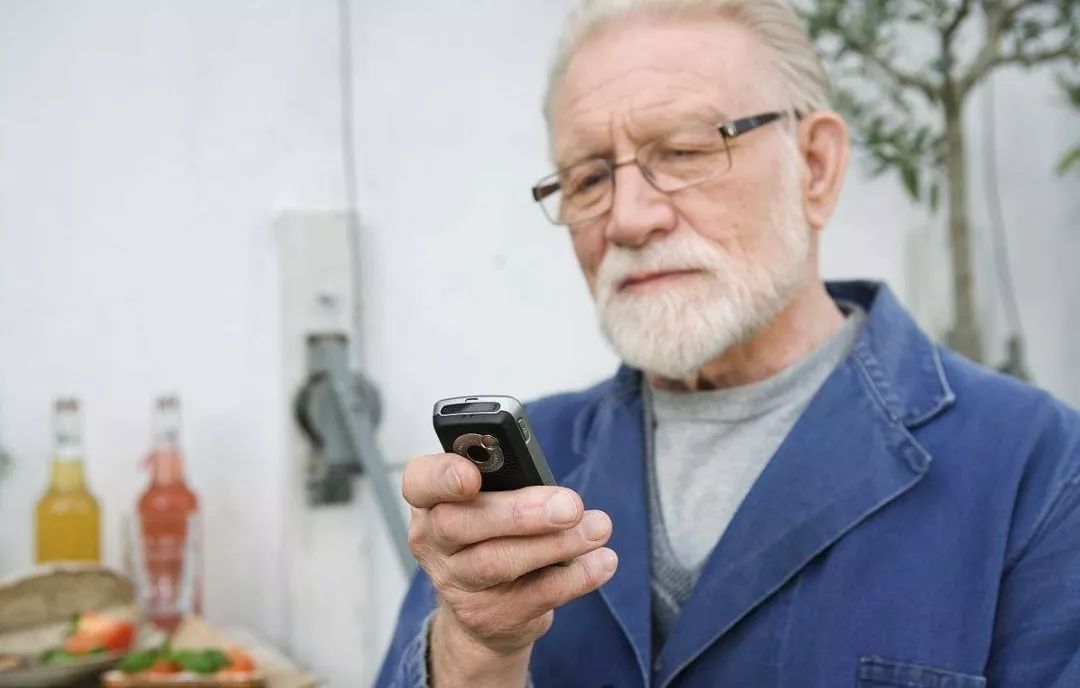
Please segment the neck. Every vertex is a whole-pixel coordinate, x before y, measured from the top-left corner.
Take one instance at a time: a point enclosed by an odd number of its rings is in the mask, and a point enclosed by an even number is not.
[[[749,384],[769,378],[804,358],[837,332],[843,326],[844,316],[827,292],[824,283],[815,275],[798,288],[784,308],[770,321],[746,339],[705,364],[695,374],[683,379],[673,380],[651,373],[646,374],[648,381],[653,387],[675,391],[694,391],[726,388]]]

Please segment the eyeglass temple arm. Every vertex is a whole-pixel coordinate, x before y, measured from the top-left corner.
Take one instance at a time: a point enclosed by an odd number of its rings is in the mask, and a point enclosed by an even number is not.
[[[557,182],[549,182],[551,183],[537,185],[531,189],[533,200],[538,202],[558,191],[561,185]]]
[[[721,133],[727,138],[734,138],[769,123],[779,119],[787,115],[787,110],[761,114],[739,119],[731,122],[720,127]],[[799,110],[796,109],[791,111],[797,121],[802,119],[803,115]]]

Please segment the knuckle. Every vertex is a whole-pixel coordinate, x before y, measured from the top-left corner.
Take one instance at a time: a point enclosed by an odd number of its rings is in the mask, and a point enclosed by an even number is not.
[[[402,473],[401,484],[401,494],[406,501],[410,501],[410,497],[415,497],[415,487],[418,483],[419,475],[421,471],[420,459],[412,459],[405,467]]]
[[[576,567],[579,571],[578,576],[579,591],[589,590],[599,584],[600,580],[598,574],[587,564],[583,561],[579,561]]]
[[[471,575],[477,582],[485,587],[489,587],[507,580],[511,563],[504,549],[500,547],[486,547],[478,550],[472,560]]]
[[[523,498],[519,497],[512,501],[510,512],[510,520],[512,525],[516,528],[521,529],[528,525],[530,518],[530,510],[526,501]]]
[[[427,535],[426,530],[423,526],[417,519],[413,519],[410,524],[408,534],[408,542],[410,550],[418,559],[427,551]]]
[[[567,593],[569,586],[569,582],[565,576],[552,572],[552,574],[544,578],[542,584],[537,592],[537,606],[544,609],[551,609],[558,605],[561,601],[567,597]]]
[[[431,533],[438,541],[445,542],[452,542],[456,540],[455,533],[458,519],[454,516],[456,511],[451,505],[443,504],[437,504],[429,512],[430,529]]]

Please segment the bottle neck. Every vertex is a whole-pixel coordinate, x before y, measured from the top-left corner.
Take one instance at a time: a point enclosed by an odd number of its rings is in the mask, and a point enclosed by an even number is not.
[[[83,460],[79,457],[57,453],[52,462],[51,470],[50,489],[57,491],[73,491],[85,489],[84,466]]]
[[[175,444],[169,445],[155,445],[148,459],[151,477],[151,483],[157,485],[163,485],[182,484],[184,480],[183,475],[183,463],[179,449]]]
[[[78,403],[75,399],[62,399],[57,402],[53,420],[54,440],[54,449],[51,467],[51,479],[50,486],[52,490],[68,491],[85,489],[81,420]]]
[[[183,468],[180,445],[180,416],[179,403],[175,397],[167,397],[159,400],[153,423],[153,440],[151,453],[149,459],[152,483],[158,485],[183,484]]]

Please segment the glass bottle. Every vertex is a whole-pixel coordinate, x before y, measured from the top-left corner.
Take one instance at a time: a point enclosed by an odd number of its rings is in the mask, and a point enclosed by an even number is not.
[[[81,418],[79,400],[72,398],[62,398],[55,402],[53,421],[54,442],[49,487],[37,503],[35,516],[36,534],[36,562],[41,563],[60,561],[100,562],[100,510],[98,502],[88,489],[85,478]]]
[[[153,445],[147,461],[150,472],[150,484],[138,500],[138,535],[141,546],[139,579],[144,610],[155,625],[166,631],[173,631],[186,613],[201,613],[201,548],[197,496],[185,483],[180,445],[180,402],[174,395],[157,399],[153,421]]]

